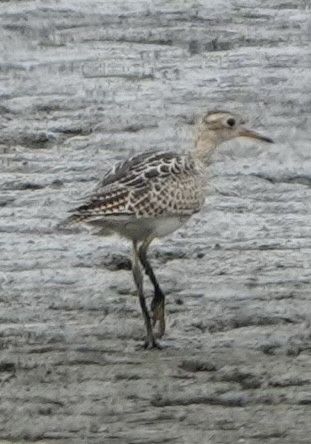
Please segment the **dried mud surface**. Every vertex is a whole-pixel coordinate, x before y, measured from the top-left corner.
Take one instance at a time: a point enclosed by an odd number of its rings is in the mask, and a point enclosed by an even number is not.
[[[0,156],[1,160],[0,189],[0,442],[140,444],[174,443],[195,444],[309,444],[311,434],[310,215],[311,211],[310,84],[310,5],[308,0],[158,1],[96,1],[92,0],[36,1],[2,1],[0,5],[0,97]],[[127,258],[130,246],[116,238],[98,238],[81,229],[61,233],[55,227],[78,198],[92,188],[107,168],[116,160],[146,149],[179,149],[190,147],[193,118],[203,111],[215,108],[236,110],[248,119],[249,125],[276,139],[272,147],[244,141],[223,145],[214,156],[210,171],[210,189],[204,211],[172,236],[154,244],[150,256],[167,296],[168,328],[161,351],[143,351],[139,348],[144,330]],[[152,288],[146,282],[149,302]]]

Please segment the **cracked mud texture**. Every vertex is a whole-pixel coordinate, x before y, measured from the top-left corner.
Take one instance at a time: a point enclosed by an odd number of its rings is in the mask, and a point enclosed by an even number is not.
[[[1,70],[0,75],[1,184],[0,209],[0,442],[139,444],[175,443],[311,444],[311,332],[310,323],[311,185],[310,4],[308,0],[158,1],[3,1],[0,5]],[[129,245],[117,238],[96,238],[80,227],[64,233],[54,228],[81,195],[85,194],[117,159],[149,149],[187,149],[191,144],[192,122],[201,112],[216,108],[239,111],[249,122],[250,126],[276,139],[273,147],[240,140],[223,146],[215,153],[209,172],[210,187],[204,211],[175,234],[154,244],[149,255],[167,296],[168,327],[162,351],[140,351],[144,329],[128,261]],[[151,287],[146,281],[146,292],[150,303]]]

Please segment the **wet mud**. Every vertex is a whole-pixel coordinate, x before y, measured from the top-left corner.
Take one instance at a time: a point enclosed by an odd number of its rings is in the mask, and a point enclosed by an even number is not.
[[[311,329],[310,266],[311,242],[310,55],[310,6],[308,0],[260,1],[98,1],[94,0],[34,1],[5,1],[0,4],[0,132],[0,246],[0,443],[179,444],[309,444],[311,431]],[[117,237],[96,237],[79,227],[65,233],[55,227],[82,195],[88,192],[115,161],[135,152],[153,149],[183,150],[190,147],[194,119],[202,112],[218,108],[240,112],[252,127],[273,138],[276,144],[267,146],[241,140],[221,146],[214,156],[209,172],[210,187],[204,210],[179,231],[153,245],[149,256],[167,296],[167,330],[161,351],[145,351],[141,349],[144,327],[130,272],[129,245]],[[152,289],[146,280],[146,293],[150,304]]]

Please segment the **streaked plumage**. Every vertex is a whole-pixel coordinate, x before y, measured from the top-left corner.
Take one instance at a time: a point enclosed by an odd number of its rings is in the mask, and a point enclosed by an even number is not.
[[[86,198],[84,203],[70,212],[74,213],[62,224],[67,225],[81,222],[100,227],[100,233],[106,230],[111,230],[133,241],[133,275],[138,291],[147,331],[146,346],[151,347],[159,346],[155,340],[148,310],[145,303],[140,262],[155,287],[155,293],[151,306],[153,313],[153,327],[159,321],[159,337],[165,332],[164,296],[146,256],[148,246],[154,238],[164,236],[174,231],[202,208],[205,198],[206,168],[215,149],[219,144],[235,137],[249,137],[271,142],[271,140],[241,126],[242,121],[238,115],[221,111],[217,111],[203,115],[197,127],[195,144],[192,151],[184,155],[171,152],[149,152],[137,155],[117,164],[107,173],[91,195]]]
[[[153,233],[141,229],[142,224],[151,225],[144,219],[169,218],[186,218],[199,211],[204,201],[203,172],[203,166],[198,164],[191,156],[165,152],[149,152],[134,156],[123,162],[117,164],[104,178],[84,204],[72,210],[73,215],[68,219],[66,223],[86,222],[108,228],[113,228],[122,235],[133,239],[133,235],[127,233],[125,221],[131,222],[131,227],[137,219],[138,230],[135,239],[138,241]],[[121,226],[117,223],[119,219]]]

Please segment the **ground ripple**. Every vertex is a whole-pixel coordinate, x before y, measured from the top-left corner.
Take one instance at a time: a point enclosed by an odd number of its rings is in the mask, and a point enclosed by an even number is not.
[[[0,3],[0,95],[1,99],[0,196],[0,442],[117,444],[204,443],[309,444],[311,430],[310,415],[311,368],[310,287],[310,171],[311,167],[309,110],[310,106],[310,17],[308,0],[273,2],[267,0],[211,1],[130,1],[101,2],[94,0],[11,1]],[[154,245],[149,254],[167,296],[168,330],[161,351],[143,351],[140,346],[144,329],[130,273],[129,248],[118,239],[93,236],[81,229],[66,232],[56,228],[66,211],[93,188],[99,176],[116,161],[135,152],[153,149],[179,150],[191,143],[192,122],[202,112],[216,107],[240,112],[254,127],[275,140],[275,145],[261,146],[246,142],[223,145],[214,156],[210,171],[210,187],[205,210],[174,235]],[[152,298],[151,288],[146,282],[148,304]]]

